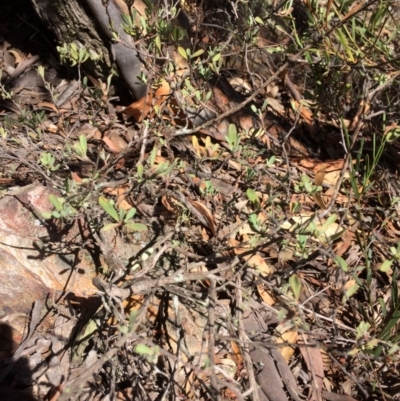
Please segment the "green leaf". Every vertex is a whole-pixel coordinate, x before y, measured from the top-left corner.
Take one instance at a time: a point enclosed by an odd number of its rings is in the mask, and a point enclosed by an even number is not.
[[[114,207],[109,200],[102,196],[100,196],[98,201],[100,206],[102,207],[104,211],[112,217],[115,221],[120,222],[119,217]]]
[[[295,274],[293,274],[289,279],[289,284],[291,288],[296,300],[298,301],[300,296],[302,285],[300,278]]]
[[[191,57],[194,58],[198,57],[204,53],[204,50],[202,49],[197,50]]]
[[[255,209],[259,209],[260,207],[260,202],[259,198],[257,194],[253,189],[249,188],[248,188],[246,192],[246,194],[249,200],[252,202]]]
[[[43,218],[47,220],[48,219],[50,219],[52,217],[52,213],[50,212],[42,212],[41,214]]]
[[[353,284],[345,293],[345,298],[348,299],[352,296],[358,291],[359,287],[359,285],[357,284]]]
[[[150,166],[153,166],[155,162],[155,160],[157,153],[157,148],[155,144],[150,154],[149,158],[149,162]]]
[[[214,55],[212,59],[213,62],[217,62],[219,59],[220,61],[221,55],[219,52],[218,54]]]
[[[80,147],[84,157],[85,156],[87,155],[87,139],[85,135],[80,135],[79,137]]]
[[[125,221],[124,220],[126,213],[124,209],[122,208],[120,208],[119,211],[118,215],[119,217],[118,221],[123,222],[121,221]]]
[[[161,51],[161,39],[159,35],[157,35],[155,39],[155,43],[158,50]]]
[[[45,75],[45,70],[43,66],[38,66],[37,71],[39,76],[44,80],[45,78],[44,73]]]
[[[380,269],[378,269],[382,272],[386,272],[385,273],[389,271],[393,262],[393,260],[392,260],[388,259],[390,260],[385,260],[380,267]]]
[[[147,231],[147,227],[145,224],[139,223],[128,223],[124,225],[131,231],[139,232],[143,232]]]
[[[120,223],[109,223],[111,224],[107,224],[103,226],[102,230],[105,231],[109,231],[120,226]]]
[[[335,260],[335,262],[344,272],[348,272],[348,268],[347,264],[343,258],[339,256],[336,256],[334,260]]]
[[[397,128],[392,129],[386,134],[385,138],[387,142],[392,142],[400,137],[400,131],[399,127],[395,127]]]
[[[365,334],[367,334],[371,326],[371,324],[367,322],[361,321],[356,330],[356,339],[359,339],[365,336]]]
[[[125,221],[127,221],[131,219],[135,216],[136,212],[136,208],[132,207],[133,208],[129,209],[125,217]]]
[[[335,222],[337,218],[337,215],[335,214],[333,214],[329,216],[329,217],[323,225],[318,230],[320,234],[324,234],[329,227],[329,226]]]
[[[143,164],[139,163],[141,164],[137,164],[136,168],[137,168],[138,179],[139,178],[141,179],[143,176],[144,171],[144,167]]]
[[[178,50],[178,52],[183,58],[187,60],[188,58],[187,54],[185,50],[185,49],[180,46],[179,46],[177,50]]]
[[[159,353],[159,349],[157,346],[151,347],[149,347],[143,344],[137,344],[135,348],[136,353],[140,354],[141,355],[152,356]]]
[[[50,193],[49,198],[50,201],[57,211],[61,211],[63,209],[62,204],[62,202],[60,202],[59,198],[52,194],[51,195]]]
[[[230,124],[228,128],[228,134],[229,138],[235,139],[236,141],[237,135],[237,129],[235,124]]]

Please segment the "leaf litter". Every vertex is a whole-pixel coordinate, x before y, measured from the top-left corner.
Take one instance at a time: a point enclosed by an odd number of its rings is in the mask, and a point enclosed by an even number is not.
[[[166,82],[147,99],[141,99],[124,109],[126,117],[117,115],[101,81],[86,87],[71,82],[54,87],[62,102],[17,90],[15,94],[30,112],[22,121],[12,102],[2,112],[2,128],[8,131],[1,139],[1,198],[16,196],[8,189],[16,185],[23,187],[40,181],[52,189],[58,215],[50,208],[51,219],[45,221],[32,201],[26,202],[28,220],[37,219],[50,235],[41,237],[42,250],[34,240],[30,245],[39,261],[53,253],[68,259],[68,281],[46,281],[47,291],[30,293],[31,312],[23,311],[23,323],[18,323],[18,306],[1,318],[1,367],[2,385],[9,396],[54,400],[202,399],[257,400],[310,400],[399,399],[398,362],[398,205],[399,189],[396,171],[379,165],[367,181],[353,172],[366,160],[344,153],[343,132],[348,130],[354,151],[362,154],[361,128],[367,143],[378,124],[367,119],[371,107],[380,108],[372,96],[359,102],[354,114],[339,122],[322,103],[319,109],[303,100],[305,89],[296,72],[286,73],[273,79],[275,87],[266,85],[265,75],[257,88],[244,72],[232,82],[249,93],[270,97],[261,121],[243,103],[247,99],[239,93],[228,95],[225,81],[213,90],[209,108],[227,116],[204,128],[188,127],[177,99],[171,100]],[[72,286],[84,272],[91,272],[90,296]],[[17,227],[1,226],[2,239],[9,235],[22,236]],[[30,273],[32,254],[21,253],[21,264]],[[353,8],[341,16],[343,22],[359,11]],[[322,132],[318,151],[313,145],[317,130]],[[29,69],[29,64],[18,56],[15,63]],[[113,223],[112,229],[104,232],[103,225]],[[99,99],[93,89],[104,88]],[[146,232],[129,229],[146,226]],[[395,123],[385,134],[398,127]],[[292,100],[286,103],[283,94]]]

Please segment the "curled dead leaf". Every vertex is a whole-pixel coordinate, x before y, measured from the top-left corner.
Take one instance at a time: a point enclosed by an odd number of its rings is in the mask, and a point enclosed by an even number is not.
[[[212,215],[208,208],[202,203],[198,201],[191,201],[192,204],[197,210],[206,220],[208,224],[208,226],[212,234],[215,235],[216,231],[216,229],[213,216]]]

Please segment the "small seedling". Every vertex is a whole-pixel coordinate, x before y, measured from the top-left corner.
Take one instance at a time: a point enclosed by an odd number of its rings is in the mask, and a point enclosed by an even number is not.
[[[308,176],[303,174],[299,183],[295,185],[295,191],[299,193],[305,193],[309,195],[312,195],[322,190],[322,187],[313,184]]]
[[[41,164],[46,170],[46,171],[48,174],[50,173],[58,170],[60,166],[60,164],[56,164],[56,160],[54,156],[51,154],[47,152],[46,153],[42,153],[40,158],[39,160]]]
[[[133,231],[140,232],[147,231],[147,226],[141,223],[137,223],[132,220],[136,213],[136,208],[133,207],[127,211],[121,208],[120,208],[118,213],[116,210],[113,203],[104,197],[100,196],[98,201],[100,205],[103,209],[116,223],[112,223],[104,225],[103,231],[107,231],[115,228],[119,228],[124,227],[129,231]]]
[[[253,189],[249,188],[248,188],[246,192],[247,197],[252,204],[254,209],[257,210],[259,210],[261,205],[260,202],[260,200],[257,194]]]
[[[240,136],[237,131],[236,125],[232,124],[230,124],[228,128],[228,134],[225,138],[228,144],[229,148],[232,153],[236,153],[239,149],[240,140]]]
[[[60,198],[50,193],[49,198],[52,205],[54,206],[55,210],[51,212],[42,212],[42,216],[46,219],[54,218],[59,219],[67,219],[72,217],[76,215],[77,213],[76,209],[72,207],[69,203],[66,202],[66,199],[60,197]]]

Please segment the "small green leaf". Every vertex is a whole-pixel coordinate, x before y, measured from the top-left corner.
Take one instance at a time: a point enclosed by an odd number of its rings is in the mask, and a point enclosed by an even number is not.
[[[214,55],[212,59],[213,62],[217,62],[219,59],[220,61],[221,55],[219,52],[218,54]]]
[[[329,217],[323,225],[318,230],[320,234],[322,234],[326,232],[330,225],[334,223],[336,221],[337,217],[336,213],[329,216]]]
[[[260,207],[260,202],[259,198],[257,194],[253,189],[249,188],[248,188],[246,192],[246,194],[248,198],[252,203],[255,209],[259,209]]]
[[[55,195],[51,194],[49,195],[49,199],[53,206],[55,207],[57,211],[61,211],[62,209],[62,204],[59,199]]]
[[[85,156],[87,155],[87,139],[85,135],[80,135],[79,137],[80,147],[84,157]]]
[[[161,51],[161,39],[159,35],[157,35],[155,39],[155,43],[158,50]]]
[[[151,348],[143,344],[138,344],[137,346],[136,344],[135,350],[138,354],[142,355],[151,356],[158,352],[158,347],[151,347]]]
[[[41,214],[43,218],[47,220],[48,219],[50,219],[52,217],[52,213],[50,212],[42,212]]]
[[[178,52],[183,58],[187,60],[188,58],[187,54],[185,50],[185,49],[180,46],[178,48]]]
[[[139,223],[128,223],[124,225],[131,231],[139,232],[143,232],[147,231],[147,227],[145,224]]]
[[[114,207],[109,200],[102,196],[100,196],[98,201],[100,206],[102,207],[104,211],[112,217],[115,221],[120,222],[119,217]]]
[[[204,53],[204,50],[202,49],[197,50],[191,57],[194,58],[198,57]]]
[[[346,291],[345,295],[345,299],[348,299],[356,293],[359,288],[359,286],[358,284],[354,284]]]
[[[392,260],[388,259],[390,260],[385,260],[380,267],[380,269],[378,269],[382,272],[386,272],[385,273],[389,271],[393,262],[393,260]]]
[[[344,272],[348,272],[348,268],[347,264],[343,258],[339,256],[336,256],[334,260],[335,260],[335,262]]]
[[[367,322],[361,321],[356,330],[356,339],[360,339],[360,338],[364,337],[365,333],[366,335],[371,326],[371,324]]]
[[[109,223],[111,224],[107,224],[103,226],[102,230],[105,231],[109,231],[120,226],[120,224],[118,223]]]
[[[143,164],[140,163],[139,165],[138,163],[136,167],[137,169],[138,178],[142,178],[143,176],[144,171],[144,167]]]
[[[136,208],[132,207],[133,208],[129,209],[125,217],[125,221],[127,221],[131,219],[135,216],[136,212]]]
[[[228,128],[228,136],[231,138],[236,138],[237,136],[237,129],[235,124],[230,124]]]
[[[291,288],[296,300],[298,301],[300,296],[302,285],[300,278],[295,274],[293,274],[289,279],[289,284]]]
[[[124,209],[122,208],[120,208],[119,211],[118,216],[119,214],[119,218],[118,221],[122,222],[122,220],[123,222],[126,214],[126,213]]]
[[[44,73],[45,75],[45,70],[43,66],[38,66],[37,71],[40,77],[44,80],[45,78]]]

